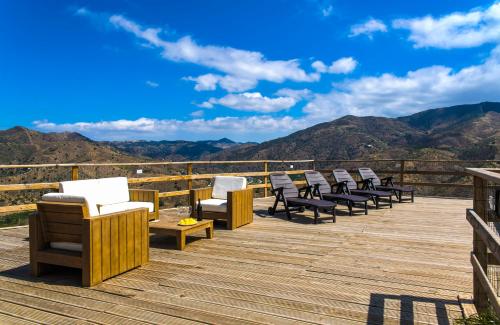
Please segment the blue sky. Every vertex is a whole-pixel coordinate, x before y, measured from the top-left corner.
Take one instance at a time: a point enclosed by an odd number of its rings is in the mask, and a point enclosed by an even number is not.
[[[347,115],[401,116],[431,108],[458,104],[500,100],[500,1],[342,1],[338,0],[208,1],[0,1],[0,106],[3,112],[0,129],[20,125],[44,131],[76,131],[95,139],[117,140],[128,139],[213,139],[225,137],[240,141],[262,141],[286,135],[299,129]]]

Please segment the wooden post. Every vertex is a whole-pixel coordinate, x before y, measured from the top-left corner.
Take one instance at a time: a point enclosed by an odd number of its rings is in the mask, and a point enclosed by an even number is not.
[[[187,166],[187,175],[192,175],[192,172],[193,168],[192,170],[193,165],[192,163],[188,163]],[[192,188],[192,181],[190,178],[187,182],[188,190],[191,190]]]
[[[477,176],[474,176],[474,194],[473,209],[481,219],[488,223],[487,208],[488,200],[487,181]],[[475,271],[473,274],[473,290],[474,304],[479,313],[488,309],[488,298],[486,290],[483,288],[479,276]],[[473,233],[473,252],[485,274],[487,274],[488,256],[488,252],[486,244],[481,239],[475,231]]]
[[[79,178],[79,167],[77,166],[72,166],[71,169],[71,180],[78,180]]]
[[[268,195],[268,187],[267,189],[268,181],[268,175],[264,176],[264,186],[265,184],[264,191],[264,197],[267,197]],[[267,173],[268,171],[268,161],[264,162],[264,172]]]
[[[314,172],[316,170],[316,166],[315,161],[314,159],[311,163],[311,167]]]
[[[404,178],[405,164],[405,160],[401,160],[400,163],[400,178],[399,182],[400,186],[404,186]]]

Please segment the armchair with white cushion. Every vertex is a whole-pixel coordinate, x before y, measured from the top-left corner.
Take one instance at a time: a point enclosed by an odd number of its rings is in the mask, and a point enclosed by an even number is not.
[[[190,190],[190,204],[193,210],[193,216],[206,219],[217,219],[226,220],[227,228],[231,230],[253,222],[253,190],[247,187],[247,183],[246,178],[242,177],[226,176],[216,176],[213,183],[213,187],[203,188]]]
[[[48,265],[58,265],[82,269],[82,285],[93,286],[109,278],[146,263],[149,259],[149,220],[158,218],[158,191],[129,189],[127,179],[122,177],[60,182],[59,193],[50,193],[43,195],[42,200],[37,203],[37,213],[30,216],[30,262],[33,275],[38,276],[50,267]]]

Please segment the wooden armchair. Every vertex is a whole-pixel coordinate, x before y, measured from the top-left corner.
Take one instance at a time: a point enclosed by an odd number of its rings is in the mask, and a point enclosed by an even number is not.
[[[253,190],[246,187],[246,179],[244,179],[244,184],[242,189],[232,189],[225,191],[223,187],[218,186],[223,179],[229,176],[217,176],[214,183],[214,187],[196,189],[190,190],[190,204],[192,208],[192,216],[207,219],[220,220],[226,220],[227,225],[227,229],[232,230],[242,226],[253,222]]]
[[[33,276],[39,276],[48,269],[50,265],[56,265],[82,269],[82,285],[86,287],[96,285],[107,279],[149,262],[149,213],[147,208],[134,209],[103,215],[91,216],[86,201],[81,202],[56,202],[42,201],[37,203],[38,213],[31,215],[29,221],[30,249],[30,261]]]
[[[150,202],[154,204],[154,211],[149,213],[149,221],[159,220],[159,190],[135,189],[129,189],[130,201],[133,202]]]

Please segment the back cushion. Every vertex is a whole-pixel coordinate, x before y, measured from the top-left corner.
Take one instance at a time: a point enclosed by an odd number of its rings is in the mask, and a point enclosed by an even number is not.
[[[319,172],[305,172],[305,177],[307,181],[308,185],[313,186],[317,184],[319,184],[319,190],[322,194],[326,194],[331,192],[331,188],[329,184],[322,174]]]
[[[97,179],[99,188],[98,190],[101,194],[97,201],[98,204],[103,205],[119,203],[126,202],[130,201],[128,182],[126,177],[115,177],[111,178],[107,178]]]
[[[212,194],[212,198],[219,199],[227,200],[227,192],[230,191],[245,189],[247,185],[246,177],[222,176],[216,176],[214,182]]]
[[[290,177],[287,174],[283,173],[276,173],[270,175],[270,178],[272,189],[275,190],[282,187],[283,189],[283,194],[285,198],[289,198],[291,197],[296,198],[299,196],[299,192],[297,188],[294,184]]]
[[[369,168],[359,168],[358,170],[360,175],[364,181],[365,180],[371,178],[372,178],[372,181],[373,185],[378,186],[382,185],[380,180],[373,170]]]
[[[89,213],[91,217],[95,216],[99,216],[99,211],[96,204],[94,203],[89,204],[88,199],[84,196],[62,193],[47,193],[42,196],[42,201],[56,202],[71,203],[83,203],[87,206]]]
[[[349,189],[354,190],[352,189],[357,189],[357,183],[345,169],[335,169],[333,172],[333,176],[336,182],[339,183],[345,181],[347,181],[347,185]]]
[[[85,198],[87,202],[90,214],[95,216],[95,213],[91,212],[97,210],[97,200],[100,195],[98,183],[94,178],[89,180],[67,181],[59,183],[59,193],[69,194],[75,196],[79,196]]]

